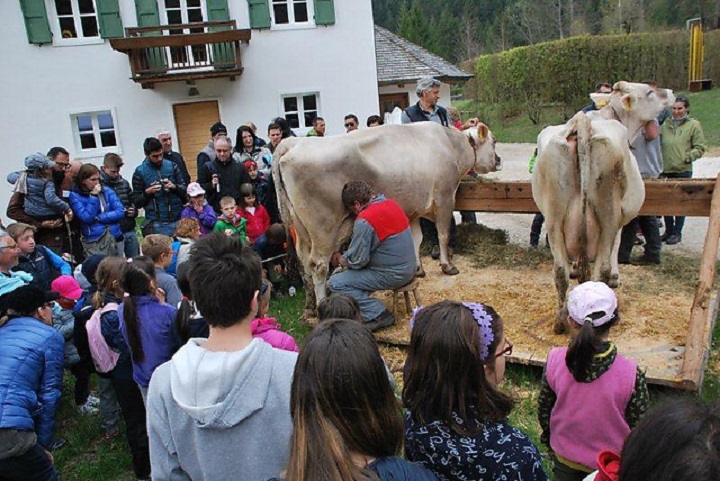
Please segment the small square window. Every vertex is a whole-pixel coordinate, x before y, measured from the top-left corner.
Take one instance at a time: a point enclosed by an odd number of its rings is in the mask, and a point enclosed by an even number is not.
[[[295,26],[304,27],[313,26],[313,0],[272,0],[271,7],[271,18],[273,26],[284,27],[291,27]]]
[[[282,104],[284,112],[284,116],[292,128],[311,128],[315,119],[318,115],[319,96],[316,92],[311,94],[307,94],[287,95],[282,97]]]
[[[99,110],[101,111],[79,113],[71,116],[76,147],[80,153],[79,157],[92,157],[104,155],[105,153],[112,152],[119,153],[118,145],[117,124],[114,114],[112,110]]]

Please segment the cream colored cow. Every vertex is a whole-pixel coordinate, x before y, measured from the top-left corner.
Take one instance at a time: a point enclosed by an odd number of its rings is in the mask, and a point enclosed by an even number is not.
[[[455,201],[455,194],[462,176],[471,168],[483,174],[500,168],[500,159],[495,152],[495,140],[484,123],[463,132],[431,122],[423,122],[408,125],[387,125],[339,136],[291,138],[283,140],[275,152],[272,169],[283,221],[294,227],[297,234],[296,249],[308,282],[310,276],[316,300],[324,298],[330,257],[351,230],[353,219],[341,202],[341,192],[345,183],[354,180],[364,180],[376,191],[398,202],[410,220],[419,268],[422,273],[419,251],[422,235],[419,224],[420,216],[436,221],[440,245],[440,261],[444,274],[457,274],[458,270],[451,264],[448,254],[449,229]],[[314,308],[314,298],[307,307]]]
[[[554,264],[554,274],[558,297],[558,307],[555,326],[555,332],[564,332],[567,317],[566,296],[573,264],[579,281],[600,280],[612,287],[619,285],[619,273],[617,255],[622,227],[637,215],[644,201],[644,186],[637,164],[629,146],[645,123],[656,118],[664,106],[655,91],[645,84],[619,82],[614,85],[612,94],[592,94],[593,100],[608,102],[602,109],[587,114],[579,112],[564,125],[545,128],[538,136],[538,156],[532,178],[533,198],[545,218]],[[595,262],[591,273],[590,262]]]

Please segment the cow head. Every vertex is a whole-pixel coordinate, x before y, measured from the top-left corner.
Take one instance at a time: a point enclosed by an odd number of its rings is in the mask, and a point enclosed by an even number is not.
[[[495,147],[495,138],[487,126],[483,123],[479,123],[475,126],[467,129],[464,132],[468,138],[468,140],[474,151],[475,157],[475,161],[473,169],[480,174],[502,170],[502,165],[501,158],[496,154]]]
[[[615,118],[627,128],[630,142],[634,140],[640,130],[647,122],[656,119],[665,106],[665,100],[660,98],[655,89],[644,83],[634,83],[623,81],[615,82],[612,94],[597,94],[601,95],[610,95],[608,105],[599,111],[600,115],[606,118]],[[596,102],[594,93],[591,97]]]

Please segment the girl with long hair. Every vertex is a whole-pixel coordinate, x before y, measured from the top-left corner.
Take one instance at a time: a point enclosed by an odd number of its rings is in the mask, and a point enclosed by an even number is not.
[[[418,310],[411,321],[412,329],[410,345],[405,366],[402,399],[407,410],[405,436],[407,458],[420,464],[433,471],[440,480],[505,480],[544,481],[548,478],[542,468],[539,451],[526,434],[508,424],[507,419],[514,405],[512,398],[497,388],[505,372],[505,356],[511,354],[513,345],[505,336],[502,320],[491,306],[475,302],[444,301]]]
[[[133,377],[133,369],[130,351],[122,330],[118,309],[123,300],[124,292],[121,283],[124,278],[128,263],[124,257],[106,257],[99,263],[95,275],[97,286],[93,301],[97,316],[99,310],[100,323],[102,335],[107,345],[119,354],[115,367],[106,374],[110,377],[126,427],[126,436],[132,458],[134,472],[138,479],[149,479],[150,471],[149,446],[146,425],[146,413],[141,392]]]
[[[181,344],[185,344],[190,338],[207,338],[209,335],[209,327],[193,300],[189,276],[191,267],[189,263],[181,263],[177,269],[177,278],[178,286],[182,294],[182,299],[179,305],[175,327],[180,340]]]
[[[568,296],[568,323],[575,333],[568,348],[554,348],[549,353],[543,377],[538,409],[538,417],[542,429],[541,440],[556,454],[553,468],[554,478],[559,481],[582,480],[595,469],[598,454],[604,450],[620,451],[624,440],[648,407],[648,393],[644,373],[636,363],[618,354],[616,346],[608,340],[609,330],[620,321],[617,299],[612,289],[602,282],[586,282],[575,287]]]
[[[401,452],[403,443],[403,428],[401,411],[386,377],[383,362],[371,332],[356,321],[333,319],[321,323],[307,338],[296,364],[291,391],[291,413],[293,420],[290,456],[284,481],[309,481],[412,480],[423,481],[436,479],[429,471],[396,457]]]
[[[161,364],[169,360],[181,345],[175,326],[177,309],[161,300],[162,294],[156,283],[155,266],[150,259],[141,256],[132,259],[127,266],[120,284],[126,295],[118,311],[124,336],[130,348],[133,364],[133,377],[139,386],[145,401],[148,387],[153,372]]]

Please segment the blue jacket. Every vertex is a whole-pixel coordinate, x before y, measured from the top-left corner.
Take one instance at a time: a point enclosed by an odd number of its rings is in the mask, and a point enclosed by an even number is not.
[[[83,238],[89,242],[97,241],[105,232],[106,227],[110,229],[111,235],[117,239],[123,235],[119,223],[125,216],[125,211],[123,205],[114,191],[108,188],[103,188],[98,196],[83,192],[76,186],[70,194],[69,201],[75,216],[80,220]],[[105,200],[105,210],[101,206],[100,195]]]
[[[22,271],[31,274],[33,278],[30,284],[44,290],[50,290],[52,280],[56,277],[57,271],[62,275],[72,275],[72,270],[69,264],[58,255],[51,250],[41,245],[36,245],[35,249],[32,253],[19,255],[17,266],[13,267],[12,271]]]
[[[62,392],[64,345],[62,336],[53,328],[34,318],[21,317],[12,319],[0,328],[0,407],[0,429],[14,429],[24,431],[35,431],[41,446],[47,446],[52,439],[55,415]]]
[[[27,191],[25,195],[24,206],[26,214],[32,217],[46,218],[55,216],[59,218],[71,207],[58,196],[55,189],[55,185],[51,179],[47,179],[40,177],[33,173],[27,173],[26,186]]]
[[[179,220],[184,205],[186,201],[186,186],[176,164],[164,158],[159,166],[146,158],[136,169],[132,177],[132,192],[131,197],[136,208],[144,208],[146,219],[152,221],[173,222]],[[164,179],[168,179],[177,187],[171,191],[163,189],[152,195],[146,195],[145,190],[155,182],[159,182]]]
[[[175,328],[177,309],[169,304],[160,302],[156,296],[133,296],[137,313],[140,339],[144,355],[143,362],[138,362],[133,357],[133,378],[138,385],[144,388],[148,387],[152,374],[158,366],[170,360],[173,355],[182,345]],[[124,338],[128,339],[124,316],[124,306],[120,306],[118,312],[121,327]]]

